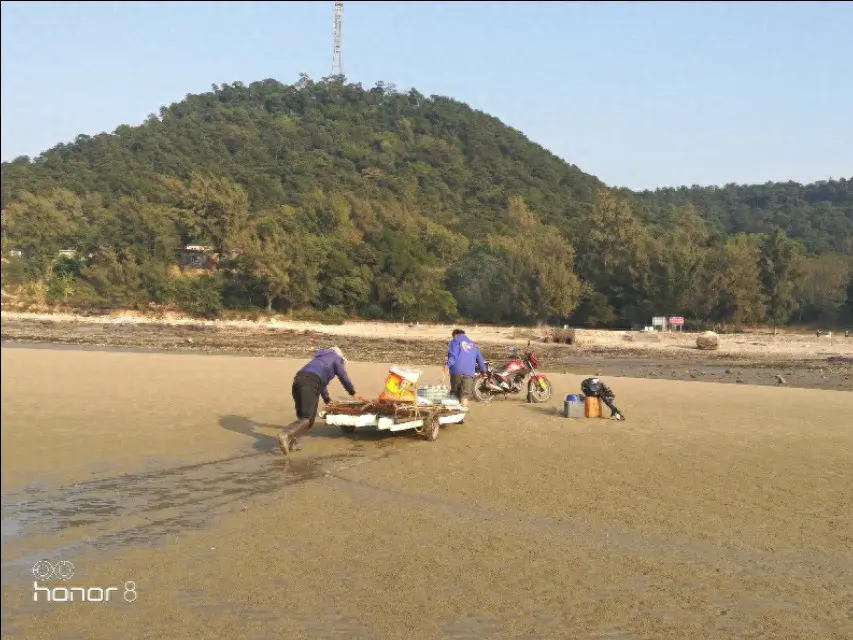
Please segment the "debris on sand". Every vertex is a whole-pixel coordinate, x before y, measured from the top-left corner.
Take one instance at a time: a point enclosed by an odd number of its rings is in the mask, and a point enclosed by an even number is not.
[[[659,343],[662,341],[659,334],[655,332],[637,332],[631,339],[632,341],[640,343]]]
[[[443,338],[388,338],[379,327],[370,335],[335,334],[330,327],[323,333],[287,327],[273,327],[266,324],[206,323],[202,321],[172,325],[152,320],[146,322],[112,322],[95,318],[59,321],[52,316],[3,313],[2,340],[4,346],[51,345],[89,349],[124,348],[303,359],[311,357],[319,344],[332,339],[356,362],[383,362],[402,361],[414,365],[432,366],[445,360],[448,342]],[[584,345],[579,348],[556,344],[540,346],[543,370],[576,374],[596,371],[599,375],[681,380],[710,380],[733,383],[738,376],[749,384],[779,386],[775,374],[786,377],[786,386],[853,391],[853,352],[815,353],[813,348],[793,354],[776,350],[781,343],[754,354],[742,350],[734,336],[728,334],[719,349],[701,351],[695,343],[698,334],[679,336],[663,334],[659,345],[620,341],[612,346]],[[480,346],[485,359],[497,361],[506,358],[506,344],[485,342]]]
[[[709,331],[699,335],[696,340],[697,349],[704,350],[717,350],[719,347],[719,337],[714,331]]]
[[[785,379],[781,374],[776,374],[775,378],[778,384],[782,385],[786,384],[786,380]]]

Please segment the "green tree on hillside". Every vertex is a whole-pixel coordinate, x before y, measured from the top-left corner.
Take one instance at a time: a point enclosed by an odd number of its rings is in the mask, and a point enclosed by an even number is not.
[[[70,244],[73,237],[75,228],[82,221],[82,209],[80,199],[73,193],[65,189],[59,189],[42,196],[25,191],[20,192],[15,202],[4,208],[6,230],[9,246],[21,252],[27,261],[30,273],[36,275],[46,273],[61,249],[74,249]]]
[[[662,311],[668,313],[678,313],[686,310],[689,296],[696,296],[707,251],[706,246],[710,235],[707,223],[700,217],[692,205],[686,205],[675,209],[663,219],[665,231],[653,243],[653,255],[652,260],[653,298]]]
[[[604,294],[616,313],[639,318],[647,309],[643,308],[651,274],[650,254],[651,238],[647,230],[635,216],[629,203],[603,190],[598,193],[596,202],[588,218],[579,225],[577,242],[579,258],[577,262],[580,275],[594,290]]]
[[[707,322],[742,324],[757,324],[763,320],[767,309],[765,296],[762,291],[759,268],[760,251],[744,233],[710,247],[706,255],[698,281],[688,298],[688,305],[697,317]]]
[[[163,180],[166,187],[170,190],[175,207],[187,213],[184,224],[191,237],[209,239],[212,243],[215,251],[222,256],[231,250],[238,249],[245,236],[248,227],[249,215],[249,200],[245,189],[227,178],[193,172],[187,182],[169,178]]]
[[[843,317],[846,322],[853,323],[853,272],[851,272],[851,276],[846,291],[846,303],[843,310]]]
[[[537,216],[528,208],[520,197],[512,197],[508,204],[509,233],[505,235],[490,235],[487,239],[487,245],[493,255],[499,256],[500,267],[481,276],[499,278],[499,286],[507,290],[508,316],[540,321],[569,317],[579,302],[582,286],[573,269],[574,255],[572,247],[555,228],[542,224]]]
[[[799,303],[799,320],[809,319],[824,322],[835,322],[842,313],[846,298],[847,288],[853,268],[853,258],[840,254],[828,253],[803,260],[802,269],[802,277],[796,282],[795,297]]]
[[[801,251],[799,245],[789,239],[782,229],[776,228],[762,239],[759,258],[760,276],[767,302],[767,318],[776,330],[778,325],[786,323],[799,304],[795,296],[796,285],[801,273]]]

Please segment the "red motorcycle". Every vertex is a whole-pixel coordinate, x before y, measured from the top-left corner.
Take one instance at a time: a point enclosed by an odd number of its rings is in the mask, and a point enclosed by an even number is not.
[[[477,375],[474,382],[473,397],[480,402],[490,402],[494,397],[520,393],[526,386],[527,392],[527,401],[534,403],[546,402],[551,398],[553,390],[550,381],[542,374],[537,371],[538,361],[534,355],[529,350],[530,342],[527,350],[522,357],[517,357],[504,365],[499,372],[493,371],[491,362],[486,361],[487,370]],[[513,357],[517,354],[517,350],[513,347],[508,350]]]

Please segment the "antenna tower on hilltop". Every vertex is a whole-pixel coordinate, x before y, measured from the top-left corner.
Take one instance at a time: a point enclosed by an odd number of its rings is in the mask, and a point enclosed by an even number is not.
[[[342,14],[343,4],[342,0],[337,0],[334,4],[333,35],[333,58],[331,75],[335,77],[343,75],[341,56]]]

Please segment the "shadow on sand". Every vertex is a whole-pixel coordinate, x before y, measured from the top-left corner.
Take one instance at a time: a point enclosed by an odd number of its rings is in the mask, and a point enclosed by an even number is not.
[[[277,436],[290,424],[274,424],[258,422],[244,416],[232,415],[226,415],[219,418],[219,425],[224,429],[250,437],[255,440],[251,448],[257,451],[268,452],[277,451],[279,447]],[[359,429],[351,433],[345,432],[339,427],[327,426],[322,420],[318,419],[309,431],[305,434],[304,438],[324,438],[333,439],[344,438],[361,444],[374,443],[380,446],[388,446],[395,439],[405,439],[405,435],[412,436],[411,431],[393,433],[388,431],[378,431],[370,429]],[[261,430],[276,430],[272,435]]]
[[[522,406],[528,410],[539,414],[544,417],[559,417],[561,408],[545,404],[539,404],[523,403]]]
[[[274,436],[257,430],[258,428],[267,429],[283,430],[287,425],[272,424],[257,422],[243,416],[231,415],[226,415],[219,418],[219,424],[222,428],[256,439],[251,448],[258,451],[269,452],[278,449],[277,432]]]

